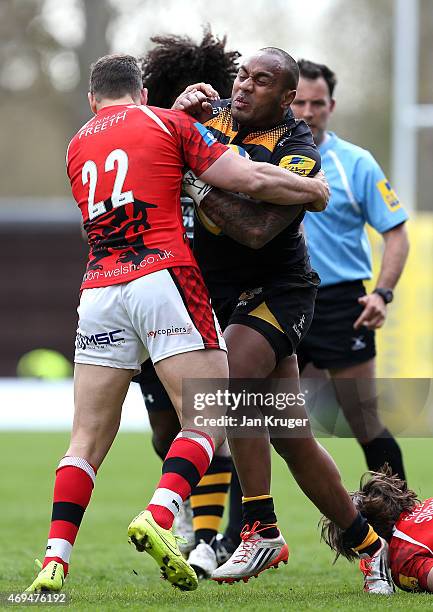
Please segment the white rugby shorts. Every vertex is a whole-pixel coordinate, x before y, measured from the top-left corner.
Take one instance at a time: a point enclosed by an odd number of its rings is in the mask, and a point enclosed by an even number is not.
[[[140,371],[141,363],[150,357],[154,363],[177,354],[203,349],[226,349],[221,330],[210,303],[209,295],[199,270],[193,267],[183,266],[153,272],[127,283],[83,290],[78,309],[79,318],[75,346],[75,363],[98,365]]]

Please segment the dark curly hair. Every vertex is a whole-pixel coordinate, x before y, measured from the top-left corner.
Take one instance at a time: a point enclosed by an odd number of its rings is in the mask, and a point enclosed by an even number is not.
[[[221,39],[214,36],[209,27],[204,28],[203,40],[197,45],[190,37],[173,35],[163,36],[156,36],[150,39],[157,45],[145,56],[140,58],[143,80],[143,86],[149,89],[148,103],[153,106],[170,107],[176,98],[186,86],[195,82],[208,82],[216,89],[222,98],[230,97],[233,82],[236,76],[238,69],[237,61],[240,56],[239,51],[225,51],[226,35]]]
[[[400,479],[397,475],[393,475],[389,465],[385,464],[380,472],[366,472],[361,478],[359,490],[350,494],[356,507],[367,520],[376,532],[387,541],[391,540],[393,527],[402,512],[412,511],[419,502],[416,493],[408,488],[407,483]],[[341,555],[352,561],[359,558],[355,552],[344,544],[343,531],[334,523],[325,517],[320,520],[321,530],[321,537],[337,554],[336,559]]]

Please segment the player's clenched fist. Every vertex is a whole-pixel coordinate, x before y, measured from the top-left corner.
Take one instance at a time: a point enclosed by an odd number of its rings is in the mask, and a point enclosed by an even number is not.
[[[197,83],[187,87],[178,97],[175,101],[172,107],[173,110],[181,110],[186,112],[197,119],[201,122],[204,122],[208,120],[212,114],[212,106],[210,100],[214,100],[219,98],[219,94],[210,84],[204,83]]]

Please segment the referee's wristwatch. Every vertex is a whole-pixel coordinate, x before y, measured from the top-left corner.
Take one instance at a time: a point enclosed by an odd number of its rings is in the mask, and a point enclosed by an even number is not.
[[[375,293],[381,296],[385,303],[385,304],[389,304],[393,301],[394,295],[392,289],[378,287],[373,290],[373,293]]]

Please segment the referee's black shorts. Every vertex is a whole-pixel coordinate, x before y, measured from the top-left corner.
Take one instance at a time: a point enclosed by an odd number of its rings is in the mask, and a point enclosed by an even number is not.
[[[359,281],[346,282],[318,288],[313,319],[308,332],[297,347],[298,362],[300,371],[309,363],[320,369],[340,369],[366,362],[376,356],[375,343],[375,332],[364,327],[356,330],[352,326],[363,310],[363,306],[357,300],[366,293],[363,282]]]

